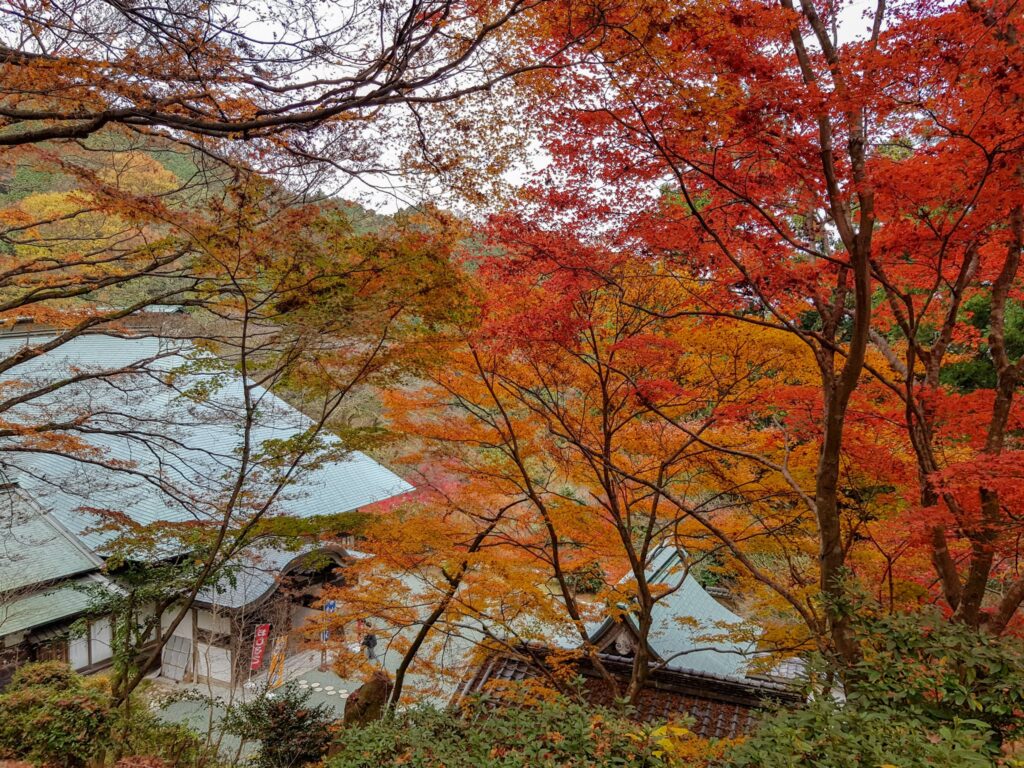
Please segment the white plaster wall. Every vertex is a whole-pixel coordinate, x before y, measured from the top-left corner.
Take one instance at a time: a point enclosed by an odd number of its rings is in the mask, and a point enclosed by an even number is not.
[[[230,619],[226,614],[214,613],[205,609],[198,609],[197,622],[198,629],[209,631],[220,634],[230,634],[232,630]]]
[[[92,663],[95,664],[111,658],[112,654],[111,643],[112,639],[111,634],[111,627],[108,619],[104,618],[95,621],[91,623],[89,633],[92,656]]]
[[[197,673],[199,677],[219,682],[231,683],[231,652],[227,649],[207,645],[199,642],[196,647]]]
[[[90,664],[88,653],[88,648],[90,640],[84,636],[76,636],[71,639],[69,643],[69,663],[72,668],[77,670],[85,667]]]
[[[191,609],[185,616],[181,623],[175,629],[172,635],[183,637],[191,640],[193,636],[192,617]],[[161,626],[162,630],[166,630],[177,615],[179,607],[173,607],[165,611],[161,619]]]

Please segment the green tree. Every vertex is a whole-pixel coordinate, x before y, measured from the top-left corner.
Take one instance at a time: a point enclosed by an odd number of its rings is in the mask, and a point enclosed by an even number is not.
[[[245,740],[258,739],[261,748],[252,763],[258,768],[292,768],[316,761],[324,755],[331,740],[331,725],[334,719],[332,709],[325,705],[309,704],[310,692],[300,690],[291,684],[272,692],[266,692],[251,701],[233,707],[226,713],[223,725],[224,730]]]

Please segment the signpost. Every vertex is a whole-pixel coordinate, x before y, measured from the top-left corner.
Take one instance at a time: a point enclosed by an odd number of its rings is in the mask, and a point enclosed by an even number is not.
[[[329,614],[336,612],[337,605],[335,600],[328,600],[324,606],[324,612]],[[328,628],[324,628],[321,633],[321,641],[325,644],[328,640],[330,635],[330,631]]]
[[[321,647],[321,669],[326,669],[327,657],[327,643],[330,637],[330,630],[325,626],[320,633]],[[326,614],[331,614],[336,612],[337,604],[334,599],[326,601],[324,605],[323,612],[325,615],[322,623],[327,624]]]

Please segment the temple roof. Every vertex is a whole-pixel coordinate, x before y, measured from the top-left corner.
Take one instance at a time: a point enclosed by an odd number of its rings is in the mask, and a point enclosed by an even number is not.
[[[307,567],[317,568],[328,563],[336,564],[339,560],[360,559],[369,556],[363,553],[320,542],[309,542],[298,548],[286,546],[284,542],[278,544],[264,542],[246,548],[235,557],[229,573],[210,586],[204,587],[197,596],[197,603],[215,609],[236,610],[243,607],[251,607],[269,597],[280,585],[282,578],[295,571]]]
[[[98,573],[104,563],[49,514],[37,506],[18,489],[8,487],[3,490],[0,505],[0,637],[74,619],[86,612],[98,588],[112,589],[109,581]]]
[[[31,425],[79,415],[83,418],[55,435],[76,448],[50,451],[27,438],[11,438],[6,450],[0,450],[4,473],[95,551],[102,548],[114,534],[94,528],[98,517],[89,510],[124,514],[138,524],[216,520],[240,464],[239,450],[243,443],[245,389],[241,377],[186,341],[151,337],[127,338],[94,334],[81,336],[44,354],[31,357],[0,376],[0,385],[7,396],[40,388],[73,376],[76,382],[12,407],[4,415],[9,422]],[[359,451],[345,451],[339,438],[325,432],[322,439],[327,458],[294,475],[270,506],[268,513],[307,517],[348,512],[412,490],[409,484]],[[262,387],[251,387],[248,394],[256,405],[250,443],[254,449],[294,439],[312,424],[311,420]],[[269,461],[247,473],[246,495],[257,499],[276,485],[275,468]],[[32,347],[53,339],[52,335],[0,336],[0,355],[9,356],[20,347]]]
[[[8,601],[0,600],[0,636],[8,635],[57,623],[64,624],[88,612],[93,604],[97,589],[117,589],[104,577],[95,573],[78,578],[65,580],[29,593],[17,595]]]
[[[647,643],[658,660],[668,668],[722,676],[744,677],[753,648],[749,640],[739,640],[729,636],[748,623],[709,594],[688,570],[684,553],[672,546],[662,546],[651,554],[646,571],[648,582],[653,589],[669,590],[655,603],[652,613],[653,623]],[[627,625],[635,638],[639,634],[635,617],[626,610],[618,617],[609,617],[589,628],[590,641],[608,655],[617,655],[612,647],[604,648],[611,642],[611,635],[621,621]],[[630,574],[619,583],[628,587],[634,580]]]
[[[636,720],[652,723],[663,723],[687,717],[692,718],[694,734],[706,738],[732,738],[745,735],[753,728],[767,707],[777,703],[792,706],[803,700],[799,690],[778,681],[718,675],[687,670],[660,669],[652,673],[640,694],[631,715]],[[486,657],[454,695],[453,703],[457,705],[469,697],[484,695],[500,703],[506,686],[519,684],[533,679],[548,680],[542,675],[541,666],[546,663],[547,648],[521,648],[522,654],[498,653]],[[585,658],[576,662],[583,681],[582,693],[591,703],[608,707],[617,706],[608,685]],[[631,662],[602,656],[603,667],[624,687],[629,683]]]
[[[21,591],[37,586],[99,570],[103,563],[69,531],[16,488],[7,488],[0,492],[0,595],[16,590]]]

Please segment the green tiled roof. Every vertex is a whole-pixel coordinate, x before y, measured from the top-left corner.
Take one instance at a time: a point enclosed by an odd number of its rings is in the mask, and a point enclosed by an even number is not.
[[[62,583],[52,588],[41,590],[13,598],[9,602],[0,600],[0,636],[7,635],[65,620],[71,620],[84,613],[88,608],[91,600],[90,587],[109,584],[106,580],[96,574]]]
[[[5,453],[5,473],[93,551],[98,551],[114,537],[113,532],[96,528],[97,518],[86,509],[121,511],[141,525],[221,518],[220,503],[238,469],[246,413],[245,380],[217,366],[207,366],[212,359],[188,341],[152,337],[117,338],[95,333],[74,339],[45,354],[32,355],[0,376],[0,382],[13,388],[38,387],[85,372],[96,376],[22,402],[4,414],[8,422],[30,425],[50,418],[53,409],[89,415],[84,428],[76,424],[73,433],[104,459],[100,461],[81,461],[79,456],[37,451],[28,443],[23,451]],[[323,432],[323,444],[338,454],[294,474],[266,514],[307,518],[352,511],[412,490],[412,486],[359,451],[344,451],[339,437]],[[254,447],[293,439],[311,426],[311,420],[266,389],[250,386],[249,398],[258,405],[250,434]],[[0,355],[52,341],[51,334],[0,337]],[[254,500],[267,494],[271,485],[260,472],[247,472]],[[203,398],[184,396],[190,392],[208,392]]]
[[[6,498],[0,500],[0,603],[4,593],[37,585],[48,584],[63,579],[97,570],[102,566],[102,562],[74,536],[52,517],[33,503],[18,490],[5,490]]]

